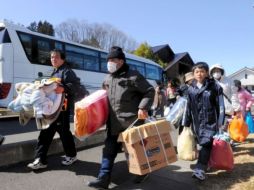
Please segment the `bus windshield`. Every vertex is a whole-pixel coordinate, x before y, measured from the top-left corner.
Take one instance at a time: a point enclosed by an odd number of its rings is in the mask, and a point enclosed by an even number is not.
[[[8,32],[4,27],[0,27],[0,44],[5,43],[11,43],[11,42]]]

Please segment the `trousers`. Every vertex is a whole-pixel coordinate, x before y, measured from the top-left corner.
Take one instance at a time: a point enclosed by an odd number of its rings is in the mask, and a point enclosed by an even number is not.
[[[213,141],[205,145],[202,145],[200,151],[199,150],[198,160],[196,166],[196,168],[201,169],[205,171],[207,168],[210,157],[210,155],[212,148]]]
[[[111,174],[115,159],[119,151],[120,153],[122,145],[122,144],[118,142],[117,143],[118,135],[110,135],[108,132],[107,138],[106,138],[103,150],[102,160],[101,167],[99,172],[99,176],[97,177],[101,178],[101,177],[106,175],[110,176]]]
[[[46,129],[40,131],[36,148],[35,158],[40,158],[40,161],[44,164],[48,163],[47,162],[47,153],[51,144],[53,140],[53,138],[56,132],[59,134],[66,156],[70,157],[74,157],[77,153],[76,150],[73,136],[70,130],[69,112],[68,110],[66,111],[62,111],[59,115],[57,119]]]
[[[117,142],[118,136],[120,135],[112,135],[110,131],[111,127],[114,127],[112,126],[108,126],[107,136],[104,143],[103,153],[102,157],[102,161],[99,173],[98,178],[100,178],[104,176],[110,176],[113,168],[115,159],[118,153],[121,152],[122,144],[122,143]],[[144,124],[144,120],[137,120],[134,127],[137,126]]]

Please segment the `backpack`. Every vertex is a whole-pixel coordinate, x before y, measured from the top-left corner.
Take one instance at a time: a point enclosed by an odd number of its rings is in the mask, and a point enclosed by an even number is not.
[[[89,95],[89,90],[88,92],[84,85],[81,84],[79,80],[76,84],[76,89],[74,93],[72,94],[72,98],[68,100],[70,100],[69,107],[70,105],[70,118],[72,122],[74,118],[74,115],[75,103],[83,99],[84,97]]]
[[[77,89],[73,95],[73,101],[74,103],[78,101],[79,101],[84,98],[84,97],[89,95],[89,91],[87,91],[87,90],[84,85],[83,85],[80,83],[77,84]]]
[[[78,101],[79,101],[85,97],[85,96],[89,95],[89,93],[83,84],[81,84],[79,76],[78,78],[76,74],[75,74],[76,82],[74,83],[75,87],[75,92],[72,92],[70,100],[71,102],[71,104],[73,104]],[[61,76],[62,81],[65,79],[63,79],[64,77],[64,73],[70,70],[75,73],[71,68],[70,68],[68,64],[67,64],[66,68],[62,71]]]

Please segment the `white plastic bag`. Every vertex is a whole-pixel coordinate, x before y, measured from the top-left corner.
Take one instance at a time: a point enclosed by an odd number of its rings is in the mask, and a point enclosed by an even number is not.
[[[168,105],[166,108],[165,106],[164,113],[164,117],[167,117],[170,111],[170,107]]]
[[[176,102],[172,108],[169,112],[168,115],[164,115],[166,116],[166,120],[171,122],[171,124],[176,125],[180,122],[183,116],[184,112],[186,108],[187,103],[187,99],[182,97],[180,97]]]
[[[197,159],[197,153],[196,144],[193,133],[192,132],[191,127],[184,127],[183,131],[182,132],[178,137],[177,147],[178,157],[180,159],[185,160],[192,161],[196,159]]]

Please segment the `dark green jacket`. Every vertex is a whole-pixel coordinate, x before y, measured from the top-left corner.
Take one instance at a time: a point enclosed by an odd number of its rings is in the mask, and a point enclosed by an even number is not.
[[[107,123],[107,127],[111,135],[117,135],[124,130],[137,118],[139,109],[144,109],[148,111],[150,108],[153,102],[155,92],[153,86],[151,86],[145,78],[137,71],[129,69],[129,66],[125,63],[118,71],[112,74],[107,75],[104,83],[104,87],[106,88],[108,95],[110,111],[109,118]]]

